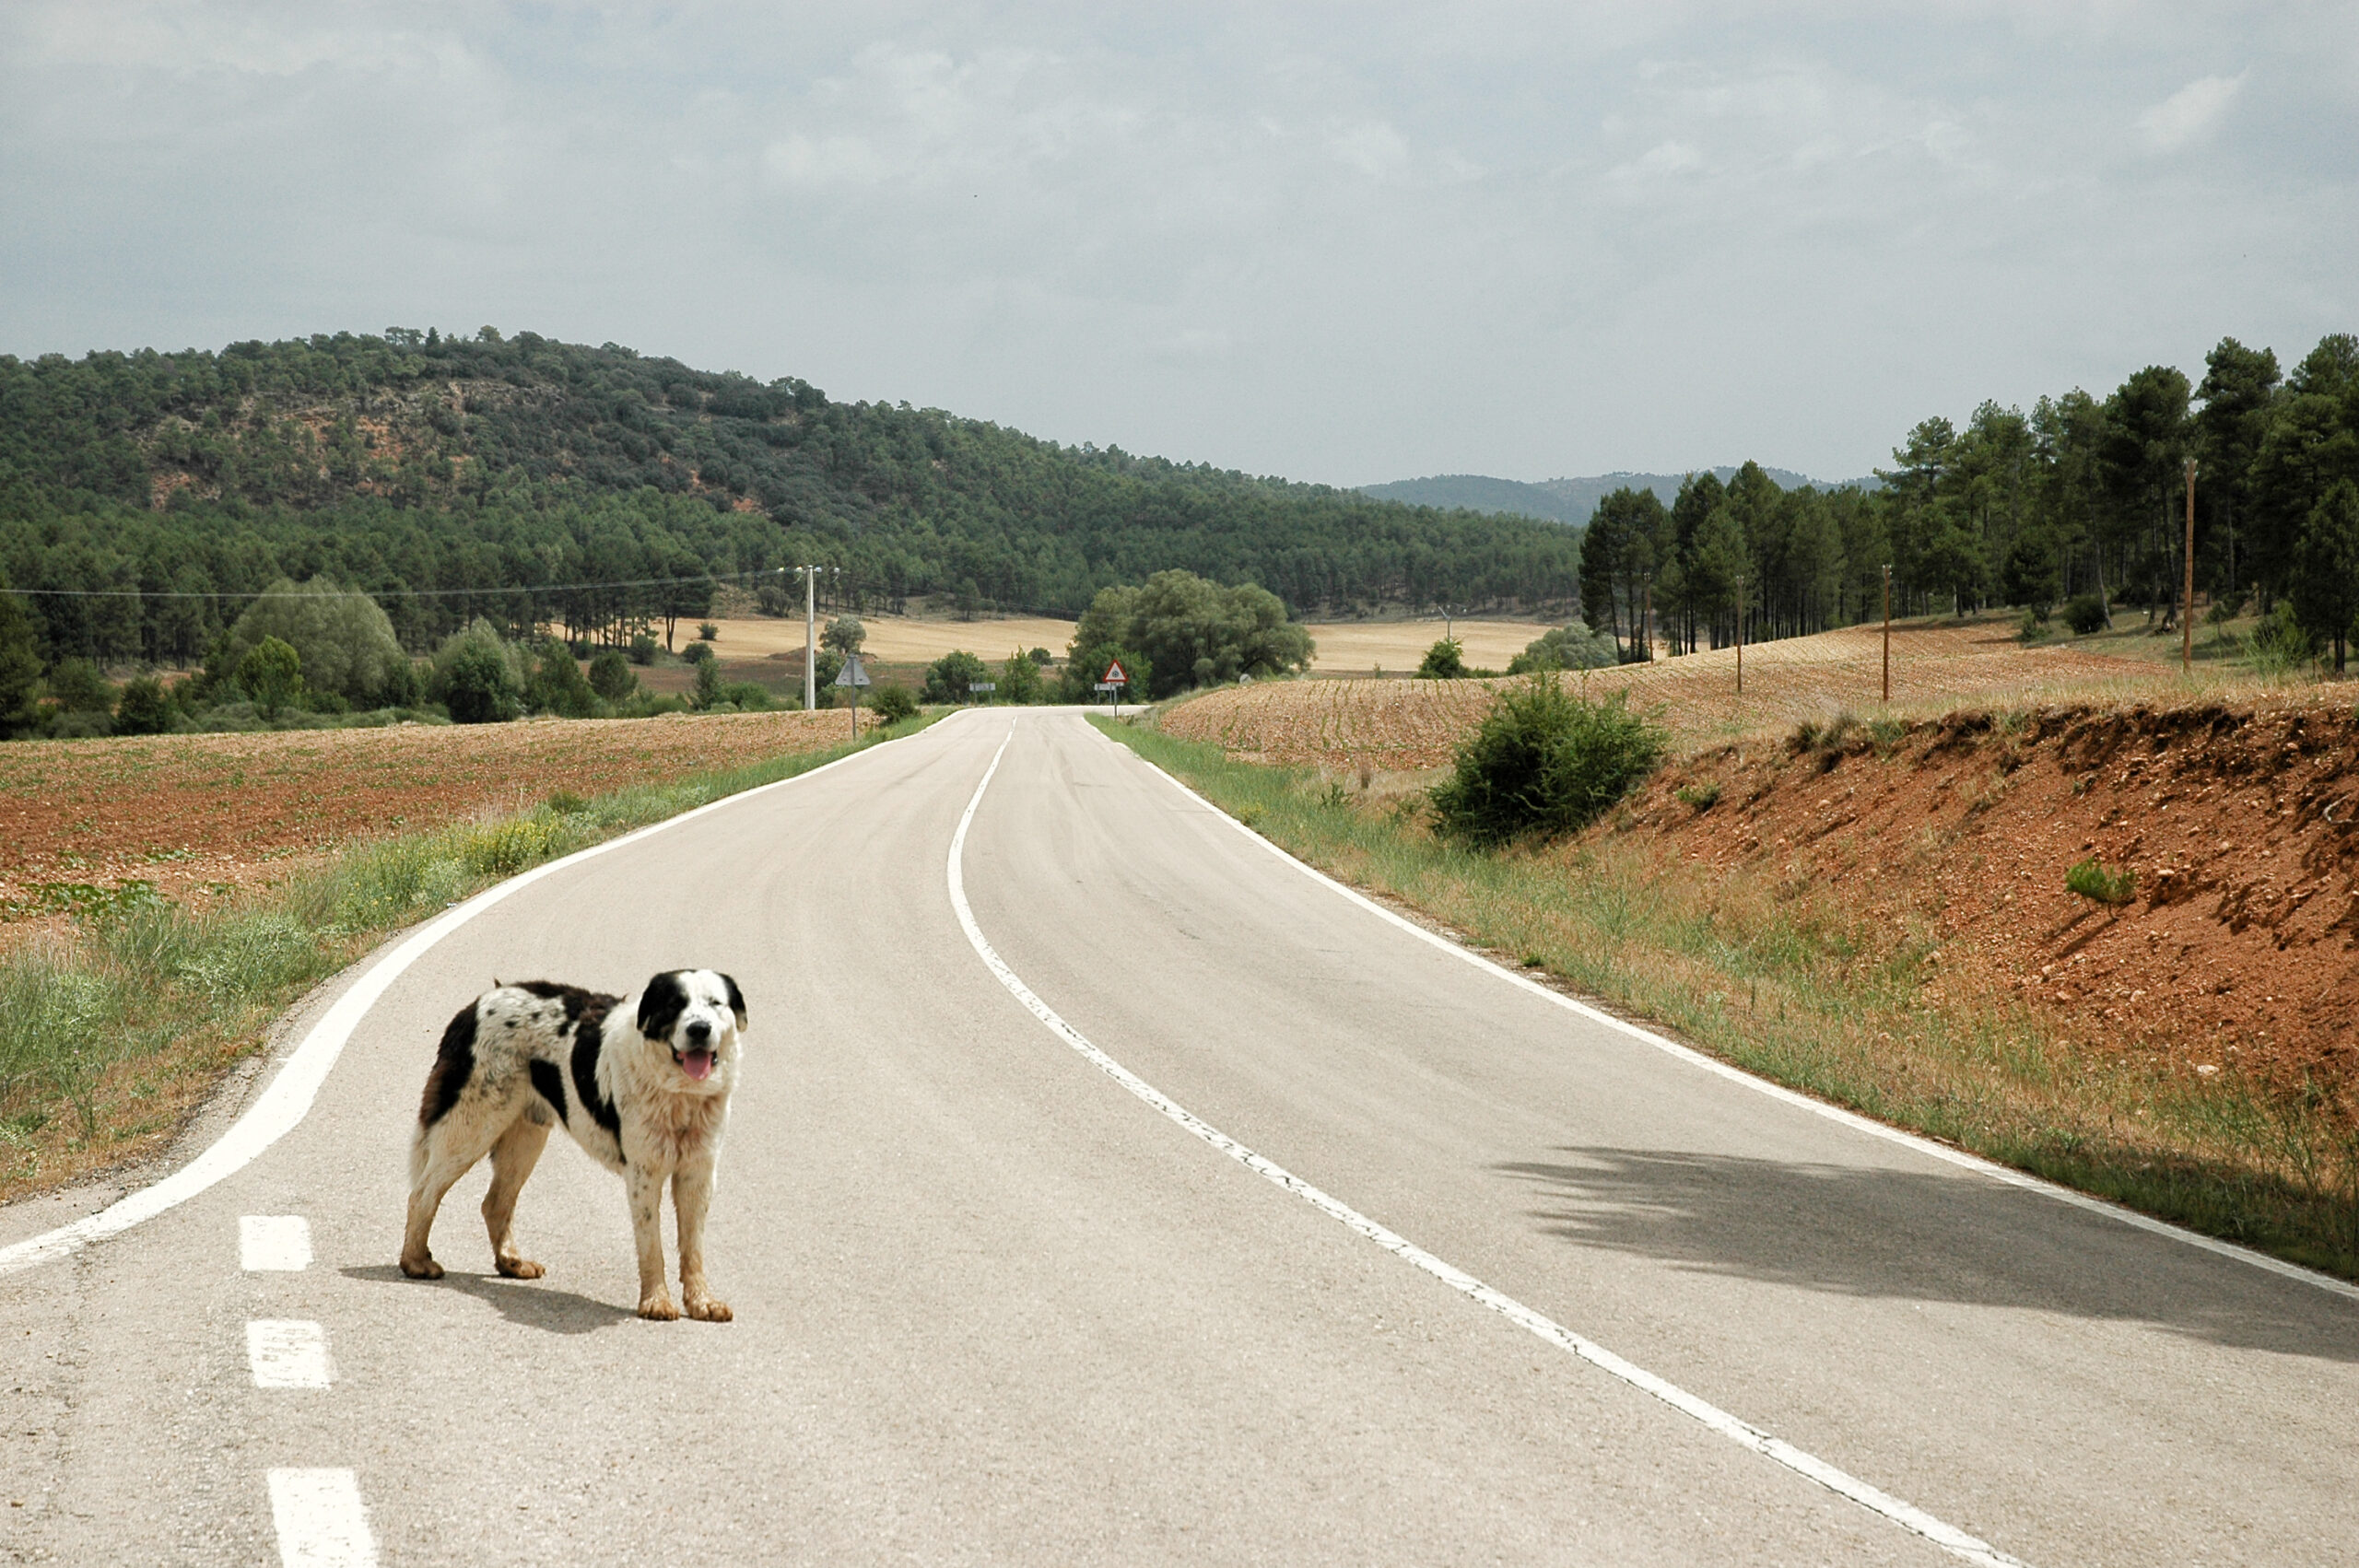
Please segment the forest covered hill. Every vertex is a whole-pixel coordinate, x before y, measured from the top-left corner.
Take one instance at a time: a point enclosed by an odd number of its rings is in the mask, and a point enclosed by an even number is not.
[[[1416,505],[1524,516],[1585,526],[1606,496],[1623,488],[1650,491],[1668,506],[1690,475],[1618,472],[1613,474],[1524,482],[1474,474],[1437,475],[1360,486],[1361,492],[1379,498]],[[1825,490],[1851,487],[1873,490],[1882,483],[1873,476],[1832,484],[1769,466],[1761,471],[1782,489],[1811,487]],[[1735,465],[1694,472],[1709,474],[1725,486],[1740,471]]]
[[[380,597],[405,644],[420,649],[478,613],[518,627],[551,618],[599,641],[650,615],[702,614],[715,577],[802,598],[774,568],[810,561],[841,569],[823,579],[835,603],[898,609],[913,595],[944,595],[970,605],[1078,615],[1099,589],[1174,567],[1272,590],[1296,613],[1449,603],[1538,610],[1577,594],[1579,535],[1554,524],[1391,503],[1347,491],[1038,439],[984,422],[901,404],[836,402],[804,381],[708,372],[611,345],[596,348],[487,329],[466,339],[401,329],[201,350],[0,359],[0,573],[29,596],[46,656],[168,661],[193,660],[241,606],[229,597],[323,572]]]

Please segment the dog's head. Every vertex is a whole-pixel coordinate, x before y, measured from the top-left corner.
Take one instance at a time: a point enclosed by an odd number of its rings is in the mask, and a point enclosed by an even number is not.
[[[640,994],[636,1021],[639,1031],[648,1041],[668,1047],[679,1071],[690,1081],[710,1081],[734,1059],[746,1021],[745,1005],[738,985],[730,976],[708,969],[668,971],[652,977]]]

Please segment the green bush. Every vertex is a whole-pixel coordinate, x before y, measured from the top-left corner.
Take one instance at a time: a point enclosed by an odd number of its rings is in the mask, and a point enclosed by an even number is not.
[[[1469,673],[1462,659],[1462,644],[1453,637],[1436,641],[1426,651],[1417,670],[1418,678],[1448,680],[1463,678]]]
[[[125,734],[166,733],[173,728],[179,714],[170,694],[157,677],[144,674],[125,684],[115,715],[116,732]]]
[[[2245,640],[2245,659],[2255,673],[2267,681],[2281,681],[2301,672],[2315,656],[2317,649],[2309,634],[2300,626],[2290,602],[2282,600]]]
[[[1506,673],[1515,675],[1555,670],[1578,670],[1612,667],[1620,661],[1620,649],[1612,635],[1591,631],[1585,623],[1577,620],[1566,626],[1550,629],[1509,661]]]
[[[708,654],[706,658],[692,661],[697,670],[695,686],[691,699],[693,706],[700,709],[709,709],[724,699],[722,680],[718,661]],[[693,646],[701,649],[706,645],[699,643]]]
[[[1625,694],[1616,692],[1600,702],[1569,693],[1553,677],[1536,674],[1526,685],[1500,694],[1476,732],[1456,754],[1453,775],[1429,795],[1437,834],[1477,846],[1495,845],[1528,833],[1554,834],[1577,830],[1596,819],[1660,763],[1669,740],[1663,729],[1628,708]]]
[[[639,633],[630,639],[628,657],[632,663],[643,666],[652,665],[661,646],[650,634]]]
[[[552,637],[544,643],[525,689],[525,701],[534,710],[573,718],[590,718],[599,711],[599,696],[582,674],[569,645]]]
[[[599,652],[592,661],[587,675],[588,685],[599,697],[610,703],[619,703],[627,699],[638,686],[638,680],[626,655],[619,649],[609,648]]]
[[[238,684],[251,696],[263,717],[275,718],[280,708],[297,702],[304,689],[298,649],[275,636],[265,636],[243,655],[237,667]]]
[[[1721,796],[1721,787],[1716,782],[1707,782],[1699,784],[1684,786],[1675,790],[1676,798],[1700,813],[1709,809],[1718,802]]]
[[[415,699],[414,675],[386,614],[367,593],[344,590],[323,575],[299,586],[289,579],[280,578],[245,610],[228,633],[224,668],[238,669],[249,652],[274,636],[296,650],[305,685],[311,692],[335,694],[354,706],[390,706]],[[262,696],[241,680],[251,696]]]
[[[433,699],[445,705],[452,720],[462,723],[497,722],[513,720],[521,710],[525,683],[521,657],[487,621],[479,617],[464,630],[451,636],[437,653],[428,691]]]
[[[765,711],[773,707],[773,700],[768,689],[756,683],[739,682],[726,685],[721,688],[719,701],[733,705],[740,711]]]
[[[979,656],[966,650],[954,650],[939,659],[927,668],[923,700],[934,703],[963,704],[975,701],[984,694],[973,693],[969,688],[974,684],[992,679],[989,668]]]
[[[2068,871],[2064,883],[2069,891],[2100,904],[2117,907],[2130,902],[2133,893],[2135,875],[2131,870],[2110,871],[2093,856],[2075,863]]]
[[[66,712],[111,713],[115,705],[115,691],[91,661],[70,657],[60,661],[47,675],[48,695]]]
[[[906,686],[897,684],[887,684],[872,688],[870,707],[888,725],[915,716],[920,708],[917,698]]]
[[[2107,613],[2104,601],[2095,594],[2081,594],[2071,599],[2063,607],[2061,614],[2067,625],[2076,635],[2089,636],[2104,628],[2107,623]]]

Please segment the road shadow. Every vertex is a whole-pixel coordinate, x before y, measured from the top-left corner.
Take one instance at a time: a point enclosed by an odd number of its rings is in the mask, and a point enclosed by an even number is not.
[[[2027,1309],[2102,1320],[2139,1322],[2217,1344],[2336,1362],[2359,1362],[2359,1305],[2312,1286],[2177,1245],[2023,1188],[1940,1173],[1785,1162],[1715,1154],[1570,1146],[1555,1161],[1509,1163],[1494,1167],[1538,1189],[1544,1205],[1530,1211],[1547,1232],[1574,1243],[1664,1260],[1685,1270],[1773,1281],[1826,1293]]]
[[[493,1306],[507,1321],[546,1332],[571,1335],[587,1333],[636,1318],[636,1308],[620,1306],[555,1288],[539,1281],[514,1281],[496,1274],[471,1274],[452,1270],[437,1281],[416,1281],[403,1274],[397,1264],[347,1267],[339,1271],[346,1278],[370,1282],[391,1282],[408,1289],[452,1291],[478,1299]]]

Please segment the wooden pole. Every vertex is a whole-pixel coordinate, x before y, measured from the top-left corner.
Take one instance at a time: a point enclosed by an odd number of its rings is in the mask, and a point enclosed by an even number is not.
[[[1654,656],[1651,614],[1651,582],[1649,579],[1642,590],[1642,632],[1646,661],[1652,661]]]
[[[1883,658],[1883,700],[1888,705],[1890,698],[1891,567],[1887,563],[1883,568],[1884,600]]]
[[[2194,544],[2196,459],[2189,457],[2185,463],[2186,486],[2185,558],[2182,664],[2184,673],[2191,673],[2191,661],[2194,580],[2193,556]]]
[[[1740,575],[1737,579],[1738,603],[1736,609],[1736,670],[1735,684],[1736,695],[1741,696],[1743,690],[1743,657],[1744,642],[1744,620],[1746,606],[1744,592],[1744,579]]]

